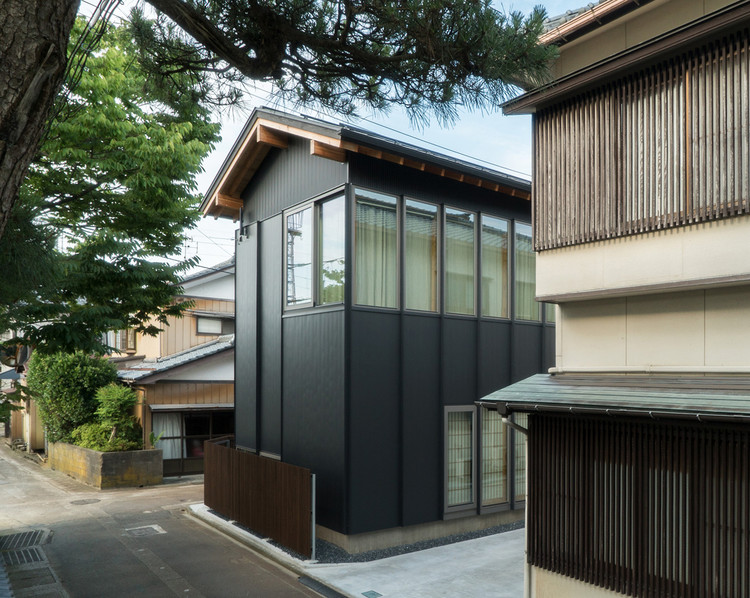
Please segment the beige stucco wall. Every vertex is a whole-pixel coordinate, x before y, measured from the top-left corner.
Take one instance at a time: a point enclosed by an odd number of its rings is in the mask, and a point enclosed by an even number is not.
[[[601,588],[535,567],[530,567],[530,597],[535,598],[617,598],[625,595]]]
[[[675,4],[670,0],[656,0],[639,9],[574,41],[561,47],[560,57],[556,62],[554,69],[555,78],[562,77],[636,46],[648,40],[684,25],[731,4],[735,0],[680,0],[679,10],[675,10]]]
[[[557,369],[610,369],[627,368],[642,371],[657,368],[693,368],[697,371],[748,371],[750,364],[750,285],[683,292],[677,292],[566,303],[561,304],[557,326]]]
[[[640,292],[658,291],[661,286],[678,284],[687,287],[700,288],[738,277],[750,278],[750,216],[736,217],[666,230],[540,252],[537,256],[537,299],[544,300],[579,295],[583,298],[603,297],[619,294],[633,294],[634,287]]]

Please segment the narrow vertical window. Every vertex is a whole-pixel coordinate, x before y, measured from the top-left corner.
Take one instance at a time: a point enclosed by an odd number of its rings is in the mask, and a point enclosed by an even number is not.
[[[482,409],[481,422],[481,441],[482,445],[481,452],[481,503],[484,507],[504,503],[508,501],[507,490],[508,481],[507,474],[507,449],[506,428],[502,423],[501,415],[495,410]]]
[[[509,317],[508,306],[509,257],[508,252],[508,221],[483,215],[481,232],[482,254],[481,268],[482,276],[482,315],[492,317]]]
[[[462,410],[460,411],[448,411],[446,425],[447,436],[446,447],[446,507],[453,507],[463,505],[471,505],[474,501],[474,467],[473,458],[474,454],[473,437],[473,410]]]
[[[319,220],[319,261],[318,276],[319,304],[338,303],[344,302],[345,233],[345,207],[344,196],[321,202]]]
[[[292,306],[304,304],[312,302],[313,264],[313,207],[308,208],[289,214],[286,219],[287,266],[286,270],[287,284],[287,305]]]
[[[438,218],[438,210],[437,206],[408,199],[405,203],[405,224],[404,279],[405,307],[412,310],[437,311],[438,248],[437,242]]]
[[[533,249],[532,240],[531,225],[515,223],[515,294],[516,318],[523,320],[540,320],[540,308],[535,299],[536,291],[535,253]]]
[[[355,258],[355,301],[359,304],[393,308],[397,307],[398,288],[397,279],[398,272],[397,249],[397,197],[357,189],[356,194]]]
[[[554,323],[556,320],[556,308],[555,304],[549,303],[545,303],[545,318],[546,322],[550,323]]]
[[[445,311],[451,313],[473,315],[475,311],[475,214],[446,207],[445,224]]]

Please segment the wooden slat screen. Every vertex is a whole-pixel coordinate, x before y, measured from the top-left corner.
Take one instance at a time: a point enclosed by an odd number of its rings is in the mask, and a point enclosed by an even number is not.
[[[530,417],[528,514],[527,525],[529,562],[533,565],[628,595],[647,597],[717,597],[737,598],[750,596],[750,430],[692,423],[679,424],[541,415]]]
[[[312,479],[310,470],[210,442],[205,442],[204,502],[208,507],[264,537],[268,537],[308,558],[312,555]]]
[[[539,112],[535,117],[534,202],[535,250],[542,250],[667,228],[750,212],[750,32],[747,29]]]

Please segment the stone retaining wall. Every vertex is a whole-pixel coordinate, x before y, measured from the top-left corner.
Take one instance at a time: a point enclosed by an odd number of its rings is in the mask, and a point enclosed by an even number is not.
[[[48,449],[48,461],[51,468],[63,472],[84,483],[99,488],[135,487],[160,484],[163,480],[162,449],[114,452],[100,452],[65,443],[50,443]]]

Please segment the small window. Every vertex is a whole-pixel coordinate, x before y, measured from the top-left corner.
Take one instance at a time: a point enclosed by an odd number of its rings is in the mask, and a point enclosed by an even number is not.
[[[358,189],[356,195],[355,251],[356,258],[355,269],[355,302],[362,305],[394,308],[398,307],[398,238],[397,197]]]
[[[450,313],[471,315],[475,314],[475,214],[446,207],[445,214],[445,310]]]
[[[197,334],[202,335],[218,335],[222,334],[222,320],[218,318],[202,317],[197,317]]]
[[[135,330],[131,329],[119,330],[114,335],[114,347],[117,351],[121,352],[134,353],[136,350],[136,335]]]
[[[438,307],[437,295],[438,267],[438,206],[412,200],[405,200],[405,238],[404,265],[405,305],[406,309],[426,311],[437,311]]]
[[[540,317],[540,305],[535,301],[536,291],[536,281],[535,258],[532,241],[532,230],[529,224],[515,223],[515,306],[516,318],[522,320],[529,320],[538,321]]]
[[[474,462],[475,456],[474,433],[474,407],[453,407],[446,410],[446,475],[445,479],[446,509],[469,507],[475,505],[475,495]]]
[[[503,219],[482,215],[481,243],[482,247],[482,316],[508,318],[509,314],[508,306],[509,288],[508,222]]]
[[[286,215],[286,247],[287,251],[286,278],[286,289],[287,305],[294,306],[312,303],[313,279],[313,206]]]

